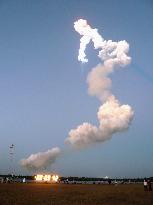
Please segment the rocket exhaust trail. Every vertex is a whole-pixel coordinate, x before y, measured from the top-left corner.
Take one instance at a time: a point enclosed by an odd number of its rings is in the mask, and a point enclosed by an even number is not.
[[[99,123],[98,127],[86,122],[74,129],[70,130],[65,142],[76,148],[83,148],[91,145],[95,143],[103,142],[111,138],[113,134],[123,131],[127,130],[134,116],[134,112],[129,105],[121,105],[117,98],[111,93],[111,89],[112,83],[108,75],[116,70],[114,69],[122,68],[131,62],[131,58],[127,54],[129,50],[129,44],[125,40],[117,42],[114,42],[111,40],[106,41],[98,32],[98,29],[94,29],[89,25],[88,25],[86,20],[80,19],[74,23],[74,29],[82,36],[80,40],[80,46],[79,51],[78,60],[84,63],[88,62],[88,59],[86,57],[85,50],[90,41],[92,41],[94,45],[94,49],[99,49],[98,56],[102,62],[99,64],[90,71],[87,77],[88,91],[89,95],[98,97],[103,104],[99,107],[97,115]]]

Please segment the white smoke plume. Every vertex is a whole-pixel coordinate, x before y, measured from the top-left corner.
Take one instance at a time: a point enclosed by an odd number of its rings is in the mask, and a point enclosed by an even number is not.
[[[74,27],[77,32],[82,36],[80,40],[80,47],[79,51],[78,60],[82,62],[88,62],[85,52],[86,47],[89,42],[92,41],[95,49],[100,49],[98,55],[103,63],[98,65],[92,69],[87,78],[88,88],[88,92],[90,95],[94,95],[98,97],[104,104],[100,106],[97,116],[99,121],[99,126],[97,127],[89,123],[84,123],[76,128],[70,131],[66,142],[77,148],[82,148],[98,142],[103,142],[111,138],[113,134],[126,130],[129,126],[133,117],[134,113],[132,109],[129,105],[120,105],[120,103],[111,92],[110,88],[112,84],[111,79],[107,76],[113,72],[116,68],[125,66],[131,62],[131,58],[127,54],[129,50],[129,44],[125,41],[114,42],[111,40],[106,41],[99,34],[97,29],[93,29],[88,25],[86,20],[80,19],[74,23]]]
[[[107,69],[106,66],[102,65],[103,64],[99,64],[94,68],[90,72],[87,77],[88,91],[89,95],[98,97],[101,101],[105,101],[110,95],[111,97],[111,92],[110,90],[112,83],[110,78],[108,78],[108,74],[112,72],[114,70],[110,69]]]
[[[27,169],[30,170],[43,170],[49,166],[51,166],[56,160],[59,156],[61,152],[59,148],[57,147],[53,148],[48,150],[49,151],[44,152],[40,152],[33,154],[31,154],[28,158],[24,159],[23,158],[20,162],[21,166],[22,166]]]
[[[128,128],[131,121],[133,117],[134,112],[133,111],[129,105],[120,105],[119,101],[113,96],[111,96],[104,104],[100,106],[97,116],[99,121],[99,126],[97,127],[89,123],[82,123],[84,124],[78,126],[76,129],[72,129],[69,133],[69,135],[67,139],[66,138],[66,143],[70,144],[74,147],[79,149],[80,148],[88,147],[89,145],[100,142],[103,142],[111,138],[114,133],[124,131]]]
[[[80,19],[74,23],[74,27],[77,32],[81,35],[83,36],[80,40],[80,47],[79,51],[78,60],[82,62],[88,62],[88,59],[84,57],[86,57],[85,50],[88,43],[89,45],[90,39],[94,44],[94,48],[97,49],[101,49],[98,56],[104,61],[104,65],[113,66],[116,64],[119,65],[123,65],[123,66],[129,63],[130,63],[131,59],[127,54],[129,49],[129,46],[127,42],[125,41],[114,42],[111,40],[107,40],[109,41],[104,40],[100,34],[99,34],[97,29],[93,29],[88,25],[86,20]]]

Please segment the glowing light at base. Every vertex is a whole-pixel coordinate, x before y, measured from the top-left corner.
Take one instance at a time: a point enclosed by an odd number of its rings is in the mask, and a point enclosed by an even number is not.
[[[35,180],[39,182],[58,182],[59,178],[59,176],[57,175],[48,175],[38,174],[35,176]]]
[[[58,175],[54,175],[53,174],[52,179],[54,182],[58,182],[59,178],[59,176]]]

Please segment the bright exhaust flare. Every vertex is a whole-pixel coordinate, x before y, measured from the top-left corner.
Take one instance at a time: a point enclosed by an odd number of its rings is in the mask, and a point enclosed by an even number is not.
[[[41,174],[37,174],[35,177],[35,180],[38,182],[58,182],[59,178],[59,176],[57,175],[51,175],[47,174],[49,175],[45,174],[46,175]]]

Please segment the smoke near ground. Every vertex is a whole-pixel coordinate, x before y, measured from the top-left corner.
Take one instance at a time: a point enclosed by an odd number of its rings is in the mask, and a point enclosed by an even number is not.
[[[95,96],[99,98],[104,104],[101,105],[97,114],[99,122],[99,126],[97,127],[91,124],[86,122],[79,126],[75,129],[70,130],[68,137],[65,141],[71,145],[76,148],[83,148],[98,142],[103,142],[111,138],[113,134],[126,130],[129,126],[133,118],[134,112],[129,105],[121,105],[117,98],[111,93],[111,89],[112,83],[108,75],[116,70],[114,69],[122,68],[131,62],[131,58],[127,54],[129,50],[129,44],[125,40],[117,42],[113,42],[112,40],[105,41],[99,33],[97,29],[93,29],[88,25],[86,20],[80,19],[74,23],[74,27],[77,32],[82,36],[80,40],[80,47],[79,51],[78,60],[83,63],[88,62],[85,52],[86,47],[89,42],[92,41],[94,45],[94,48],[99,50],[98,56],[102,62],[95,67],[91,70],[87,77],[88,92],[91,96]]]
[[[49,166],[51,166],[56,160],[59,156],[61,152],[60,149],[61,148],[56,147],[51,149],[50,149],[45,152],[40,152],[33,154],[31,154],[28,158],[24,159],[23,158],[20,162],[20,165],[29,170],[35,171],[38,170],[43,170]]]

